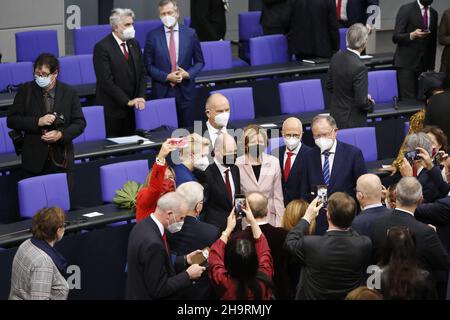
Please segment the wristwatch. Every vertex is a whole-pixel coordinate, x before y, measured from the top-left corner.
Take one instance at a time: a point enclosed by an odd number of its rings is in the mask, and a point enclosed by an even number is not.
[[[156,164],[161,166],[165,166],[166,162],[165,158],[164,160],[162,160],[157,157],[156,160]]]

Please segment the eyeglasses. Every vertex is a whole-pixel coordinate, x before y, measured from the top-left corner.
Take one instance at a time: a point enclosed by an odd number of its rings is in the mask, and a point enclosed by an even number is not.
[[[283,137],[287,139],[292,138],[300,139],[301,135],[302,134],[286,134],[282,136],[285,136]]]
[[[326,138],[331,136],[331,135],[334,131],[334,129],[333,129],[329,132],[324,134],[314,135],[313,136],[314,139]]]

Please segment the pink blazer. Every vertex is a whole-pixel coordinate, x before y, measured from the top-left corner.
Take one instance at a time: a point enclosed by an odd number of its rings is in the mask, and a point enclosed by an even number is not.
[[[262,158],[262,163],[259,181],[257,181],[251,165],[249,164],[245,155],[238,158],[237,157],[236,164],[239,168],[240,172],[241,193],[245,194],[249,192],[256,191],[260,192],[268,198],[268,207],[269,211],[268,216],[268,222],[275,227],[280,227],[282,216],[284,213],[284,203],[282,187],[280,163],[276,157],[263,153]]]

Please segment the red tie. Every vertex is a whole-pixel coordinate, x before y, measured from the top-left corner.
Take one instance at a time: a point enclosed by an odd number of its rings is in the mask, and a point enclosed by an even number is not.
[[[129,59],[129,53],[127,49],[126,43],[122,43],[121,46],[122,46],[124,55],[126,60],[128,61]]]
[[[232,194],[232,190],[229,175],[230,169],[228,169],[225,171],[225,175],[226,189],[228,198],[229,198],[231,202],[233,198]]]
[[[424,14],[423,18],[424,28],[425,30],[428,29],[429,24],[428,21],[428,6],[424,7]]]
[[[413,177],[417,177],[418,171],[414,165],[413,168]]]
[[[337,16],[338,20],[341,20],[341,14],[342,0],[338,0],[337,5]]]
[[[162,237],[165,247],[167,254],[170,256],[169,246],[168,245],[166,233],[164,233]]]
[[[288,156],[285,164],[284,173],[284,179],[286,183],[288,179],[290,174],[291,168],[291,159],[294,154],[295,153],[289,152],[287,154]]]

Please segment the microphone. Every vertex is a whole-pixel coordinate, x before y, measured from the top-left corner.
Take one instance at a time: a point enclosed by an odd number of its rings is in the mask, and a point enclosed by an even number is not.
[[[393,97],[394,109],[397,110],[399,109],[398,102],[398,97],[396,96]]]
[[[104,146],[104,149],[111,149],[127,147],[134,146],[138,146],[143,144],[145,140],[141,139],[136,142],[123,144],[118,144],[108,145]]]

